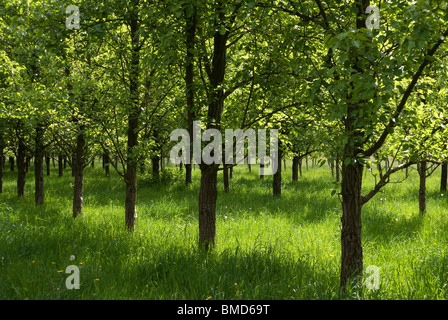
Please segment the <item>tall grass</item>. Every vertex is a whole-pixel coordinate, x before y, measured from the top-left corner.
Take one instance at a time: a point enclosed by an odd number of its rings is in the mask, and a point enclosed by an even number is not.
[[[272,197],[271,177],[260,180],[255,167],[250,174],[245,166],[235,168],[229,193],[224,193],[220,175],[217,208],[217,244],[214,251],[205,254],[197,249],[199,169],[193,172],[193,184],[186,187],[181,176],[174,171],[162,183],[141,175],[139,186],[136,232],[130,233],[124,229],[124,188],[122,179],[114,174],[107,179],[100,168],[86,169],[84,214],[74,220],[71,215],[72,179],[68,169],[61,179],[53,173],[45,179],[46,203],[40,207],[34,206],[32,174],[28,176],[26,197],[17,199],[14,174],[8,171],[4,179],[4,193],[0,195],[0,299],[446,299],[447,273],[447,196],[439,194],[439,172],[435,173],[428,181],[428,212],[422,217],[418,211],[418,176],[414,171],[405,182],[389,185],[363,208],[363,243],[365,267],[374,265],[379,267],[380,288],[376,290],[355,290],[350,294],[342,294],[339,289],[340,253],[340,224],[341,208],[337,195],[331,196],[334,185],[328,166],[312,167],[295,184],[291,180],[290,167],[285,174],[281,198]],[[67,290],[65,268],[74,264],[80,268],[80,289]],[[373,185],[373,178],[366,174],[365,192]]]

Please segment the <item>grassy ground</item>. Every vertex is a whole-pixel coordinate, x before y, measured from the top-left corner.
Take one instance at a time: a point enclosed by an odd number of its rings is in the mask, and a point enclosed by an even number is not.
[[[281,199],[274,199],[271,194],[271,176],[261,182],[255,169],[249,174],[246,166],[236,167],[229,194],[224,194],[221,177],[217,207],[217,247],[208,255],[197,250],[197,203],[199,170],[194,171],[194,184],[185,188],[182,178],[164,183],[152,183],[147,179],[141,179],[139,186],[137,226],[133,235],[124,230],[124,187],[121,178],[114,174],[107,180],[100,168],[86,169],[84,215],[76,219],[71,216],[72,179],[67,169],[63,178],[58,178],[56,170],[45,180],[46,204],[38,208],[34,207],[32,173],[27,176],[27,195],[22,199],[16,199],[15,173],[7,172],[4,181],[4,193],[0,195],[0,299],[347,299],[448,299],[447,235],[448,213],[447,196],[439,194],[439,171],[428,180],[428,213],[422,217],[418,212],[417,172],[412,171],[409,179],[400,184],[390,184],[363,208],[363,224],[364,268],[373,265],[379,267],[379,290],[356,290],[345,296],[339,291],[340,252],[340,204],[336,195],[330,196],[335,186],[327,165],[306,170],[297,183],[291,183],[290,167],[285,173]],[[66,268],[70,265],[79,266],[80,290],[66,289]],[[365,189],[372,185],[373,178],[367,173]]]

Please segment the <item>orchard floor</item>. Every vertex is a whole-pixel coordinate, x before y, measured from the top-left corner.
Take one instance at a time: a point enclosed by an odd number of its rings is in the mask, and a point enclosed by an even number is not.
[[[283,173],[282,197],[272,197],[272,176],[260,181],[256,165],[249,174],[247,166],[236,166],[229,193],[224,194],[221,171],[218,188],[216,249],[208,254],[197,250],[199,169],[194,170],[192,186],[184,186],[182,173],[171,167],[163,182],[154,182],[146,176],[140,178],[137,209],[138,217],[134,234],[124,229],[124,182],[114,172],[109,179],[105,177],[101,168],[87,168],[85,173],[84,214],[75,219],[71,215],[73,182],[68,168],[62,178],[57,177],[57,169],[53,168],[50,176],[45,178],[45,204],[39,208],[34,206],[33,173],[27,174],[27,195],[17,200],[14,172],[5,171],[4,192],[0,196],[0,299],[271,299],[447,299],[448,269],[448,196],[439,193],[440,171],[436,171],[428,180],[427,213],[423,216],[418,213],[418,173],[413,169],[405,182],[390,184],[363,208],[363,244],[365,277],[360,288],[353,288],[344,294],[339,288],[341,208],[337,195],[331,195],[335,185],[328,166],[304,168],[303,175],[295,184],[291,180],[290,164]],[[65,282],[71,275],[65,271],[71,264],[79,268],[79,289],[68,289]],[[374,178],[368,172],[365,177],[365,193],[372,185]],[[369,266],[378,266],[377,273],[371,273]],[[369,288],[368,284],[378,284],[380,288]],[[392,180],[402,177],[404,173],[399,173]]]

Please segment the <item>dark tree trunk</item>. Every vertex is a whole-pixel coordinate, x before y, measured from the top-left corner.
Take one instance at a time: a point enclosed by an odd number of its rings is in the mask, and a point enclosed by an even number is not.
[[[73,208],[73,217],[75,218],[82,213],[83,207],[83,191],[84,183],[83,179],[85,163],[85,149],[86,143],[83,131],[85,127],[81,125],[78,132],[77,136],[75,153],[74,160],[72,164],[74,173],[74,185]]]
[[[264,163],[261,163],[260,161],[260,179],[263,180],[264,178],[264,165],[265,167]]]
[[[444,162],[442,165],[441,172],[441,178],[440,191],[442,192],[446,192],[447,190],[448,169],[448,162]]]
[[[104,153],[103,156],[103,168],[105,169],[105,173],[106,177],[110,178],[110,158],[108,154],[109,153]]]
[[[362,274],[363,262],[363,255],[361,237],[361,211],[362,207],[361,200],[362,174],[363,168],[358,162],[356,164],[342,165],[342,180],[341,184],[342,204],[343,214],[341,220],[342,224],[341,241],[341,250],[342,254],[341,269],[341,287],[345,287],[349,280]]]
[[[10,171],[12,171],[13,173],[14,169],[15,161],[13,156],[10,156],[9,159]]]
[[[295,156],[293,157],[292,166],[292,180],[294,181],[298,181],[299,167],[299,163],[300,159],[299,156]]]
[[[228,166],[224,164],[223,167],[223,178],[224,188],[224,192],[228,193],[229,191],[229,168]]]
[[[381,162],[382,161],[378,162],[377,167],[379,174],[380,179],[382,178],[383,174],[382,165],[381,167]]]
[[[184,12],[186,20],[186,51],[185,74],[186,93],[187,111],[188,131],[191,138],[193,137],[193,123],[196,116],[196,111],[194,97],[194,63],[195,55],[194,55],[197,21],[196,7],[192,5],[189,7],[184,8]],[[192,173],[193,149],[190,144],[190,163],[185,164],[185,180],[187,186],[192,183]]]
[[[50,176],[50,172],[51,158],[49,156],[45,156],[46,168],[46,175],[49,176]]]
[[[159,156],[155,155],[151,157],[152,171],[153,176],[155,177],[159,177],[160,171],[159,164],[159,160],[160,160]],[[182,164],[179,165],[182,166]]]
[[[225,14],[222,2],[218,0],[216,9],[215,28],[213,47],[213,56],[210,74],[210,84],[211,90],[208,108],[207,118],[208,120],[207,129],[215,128],[219,130],[224,104],[224,90],[222,85],[225,75],[228,31],[223,34],[219,31],[219,27],[224,22]],[[216,223],[215,213],[217,194],[217,173],[219,164],[209,164],[201,163],[201,181],[199,199],[199,247],[203,248],[207,251],[212,249],[215,245]]]
[[[31,157],[32,156],[26,155],[25,156],[25,172],[28,173],[30,167]]]
[[[58,157],[58,176],[61,177],[63,176],[63,172],[64,168],[63,163],[63,157],[64,156],[60,155]]]
[[[129,87],[131,107],[128,117],[127,148],[127,152],[125,182],[126,186],[125,207],[125,224],[127,230],[131,231],[135,230],[137,192],[137,170],[138,165],[135,151],[138,145],[138,140],[139,118],[141,111],[139,104],[139,94],[140,56],[139,13],[139,0],[133,0],[130,6],[130,21],[131,52],[129,76]]]
[[[23,137],[18,136],[18,140],[17,163],[17,168],[18,172],[17,179],[17,188],[18,196],[22,198],[25,194],[26,174],[26,147],[23,138]]]
[[[216,213],[217,187],[217,175],[218,165],[207,165],[203,164],[200,166],[201,170],[201,180],[199,194],[199,246],[207,251],[211,250],[215,246],[216,226]]]
[[[418,165],[419,181],[419,210],[422,215],[426,213],[426,180],[427,162],[426,160],[422,160]]]
[[[35,139],[35,163],[34,171],[35,177],[35,205],[44,205],[44,151],[43,140],[44,130],[43,126],[39,123],[35,129],[36,134]]]
[[[276,166],[277,170],[274,174],[273,177],[273,195],[276,196],[280,196],[281,194],[282,173],[282,149],[281,142],[279,139],[278,144],[278,150],[277,157],[272,160],[275,163],[271,163],[271,167],[272,167]]]

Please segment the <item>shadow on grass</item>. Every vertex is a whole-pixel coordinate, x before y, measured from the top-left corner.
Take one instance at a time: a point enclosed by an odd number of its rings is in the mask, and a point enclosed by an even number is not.
[[[424,224],[425,217],[417,213],[410,216],[399,216],[389,209],[375,207],[371,208],[363,208],[362,218],[363,222],[363,239],[375,241],[390,242],[403,237],[412,238],[417,232],[421,231]]]

